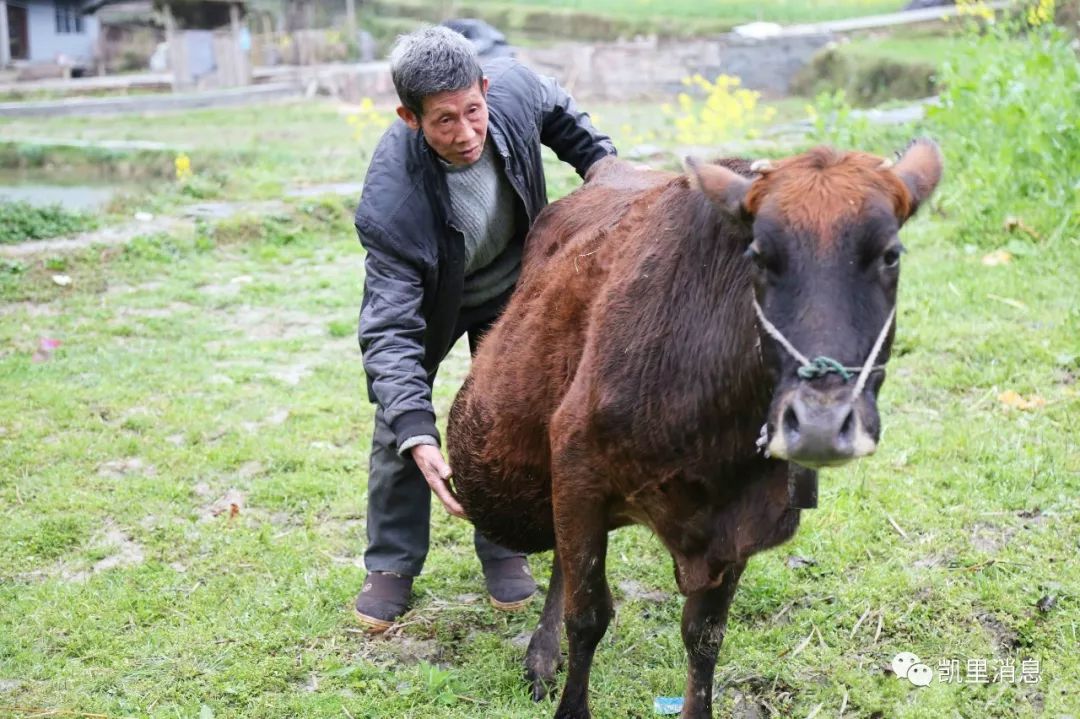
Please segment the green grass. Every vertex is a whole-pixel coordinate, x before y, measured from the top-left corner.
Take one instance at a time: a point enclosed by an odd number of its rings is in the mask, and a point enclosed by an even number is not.
[[[860,57],[871,59],[884,59],[903,63],[918,62],[939,67],[949,56],[956,44],[956,39],[948,35],[934,34],[909,34],[899,33],[882,38],[866,37],[856,38],[841,47],[843,52]]]
[[[723,20],[732,24],[760,20],[782,23],[798,23],[831,20],[857,16],[899,11],[904,4],[895,0],[842,0],[838,2],[799,2],[795,0],[772,0],[756,3],[743,0],[716,0],[709,2],[694,0],[519,0],[514,6],[574,11],[634,20],[646,18]],[[472,0],[479,7],[490,4],[508,4],[503,0]]]
[[[362,290],[363,254],[351,227],[352,200],[290,201],[269,216],[247,213],[173,234],[151,232],[123,248],[93,248],[72,256],[0,262],[0,716],[59,710],[122,717],[551,717],[555,707],[528,701],[521,678],[521,635],[534,627],[540,607],[515,617],[488,608],[467,525],[436,510],[427,572],[416,582],[416,608],[397,635],[375,640],[356,633],[349,607],[363,579],[365,489],[372,416],[353,332]],[[1076,714],[1080,585],[1080,455],[1074,423],[1080,414],[1080,304],[1074,270],[1080,263],[1080,233],[1055,208],[1026,206],[1025,223],[1042,230],[1040,240],[1022,239],[994,224],[971,239],[963,223],[965,176],[947,173],[939,198],[906,228],[897,342],[880,405],[886,432],[878,455],[822,476],[820,508],[807,512],[793,541],[752,559],[740,586],[717,670],[718,716],[732,715],[736,701],[764,702],[780,716],[897,717],[1031,717]],[[184,144],[212,197],[233,200],[276,198],[286,185],[361,179],[367,158],[336,105],[313,103],[173,115],[152,124],[138,117],[0,123],[3,136],[130,137]],[[680,609],[669,556],[646,529],[629,527],[611,536],[609,572],[619,615],[597,653],[591,695],[596,717],[651,717],[653,696],[681,694],[686,666],[678,628]],[[883,671],[898,651],[913,651],[934,668],[940,660],[1039,661],[1039,683],[910,686]],[[434,403],[443,419],[469,364],[460,346],[441,371]],[[195,198],[183,186],[165,179],[129,206],[168,210]],[[656,116],[654,110],[614,105],[597,108],[610,128]],[[555,198],[577,185],[572,172],[550,163],[549,192]],[[999,398],[1008,389],[1045,403],[1028,410],[1013,409]],[[982,263],[985,252],[1010,245],[1015,260],[994,268]],[[550,555],[540,555],[532,567],[546,585]],[[58,266],[73,280],[67,288],[50,281]],[[813,566],[790,568],[788,556],[811,558]],[[62,342],[51,354],[40,352],[43,337]]]
[[[0,200],[0,244],[10,244],[28,240],[45,239],[61,235],[67,235],[93,228],[96,224],[96,218],[86,213],[69,211],[58,205],[40,207],[24,202],[12,202]]]

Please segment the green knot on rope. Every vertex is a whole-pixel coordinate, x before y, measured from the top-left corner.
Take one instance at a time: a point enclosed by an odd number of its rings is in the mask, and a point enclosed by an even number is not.
[[[825,356],[818,356],[809,363],[799,367],[797,373],[800,378],[806,380],[811,380],[826,376],[831,373],[836,373],[840,375],[845,383],[851,379],[852,374],[846,367],[836,360]]]

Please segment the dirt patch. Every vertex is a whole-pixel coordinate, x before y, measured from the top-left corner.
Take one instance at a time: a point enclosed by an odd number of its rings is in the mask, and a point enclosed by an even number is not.
[[[955,558],[951,555],[943,553],[935,553],[919,559],[914,562],[913,566],[917,568],[924,569],[934,568],[940,566],[948,566]]]
[[[438,663],[443,654],[439,646],[438,641],[434,639],[423,639],[400,635],[384,635],[380,637],[370,637],[365,639],[357,658],[369,661],[393,663],[404,666],[410,666],[425,662],[432,664]]]
[[[60,309],[50,304],[41,304],[30,302],[13,302],[15,303],[0,304],[0,316],[10,316],[20,314],[24,314],[29,317],[49,317],[61,315]]]
[[[74,252],[87,249],[93,246],[115,246],[127,244],[135,238],[152,232],[172,234],[184,230],[190,230],[193,226],[192,222],[184,219],[163,217],[158,219],[151,230],[146,223],[138,221],[79,234],[68,238],[36,241],[0,246],[0,257],[10,257],[14,258],[27,257],[46,253],[59,254]]]
[[[252,460],[247,462],[246,462],[237,469],[237,476],[241,479],[248,480],[265,472],[267,467],[257,460]]]
[[[125,318],[129,317],[154,319],[163,318],[171,318],[178,314],[187,313],[198,309],[195,306],[185,302],[172,302],[164,307],[150,308],[125,308],[120,311],[119,316]]]
[[[768,716],[766,707],[760,701],[753,697],[744,694],[734,689],[732,692],[733,701],[732,714],[732,719],[764,719]]]
[[[279,408],[262,419],[254,422],[250,421],[245,421],[240,424],[241,428],[250,433],[255,433],[260,429],[266,427],[280,426],[286,422],[290,415],[289,409]]]
[[[234,488],[230,488],[214,501],[200,508],[199,513],[201,522],[206,522],[222,515],[227,515],[230,519],[239,515],[244,508],[246,496],[244,492]]]
[[[988,636],[994,649],[996,655],[1003,657],[1011,656],[1020,645],[1019,637],[1017,633],[1009,628],[995,616],[989,613],[978,614],[976,619]]]
[[[977,551],[988,554],[997,554],[1006,546],[1012,537],[1017,531],[1015,527],[1002,526],[983,522],[979,522],[972,527],[971,538],[971,545]]]
[[[47,574],[57,575],[66,581],[77,583],[87,582],[92,576],[112,569],[142,564],[145,558],[144,548],[132,539],[129,534],[110,519],[106,521],[91,540],[89,549],[108,552],[108,554],[89,567],[61,563],[53,572]]]
[[[130,476],[137,475],[151,477],[156,475],[156,468],[152,465],[146,463],[143,459],[135,457],[108,461],[100,465],[98,469],[99,476],[110,479],[119,479]]]
[[[626,580],[618,584],[618,587],[627,601],[641,601],[655,603],[663,603],[668,601],[672,598],[671,594],[660,590],[652,589],[648,589],[638,582],[633,580]]]

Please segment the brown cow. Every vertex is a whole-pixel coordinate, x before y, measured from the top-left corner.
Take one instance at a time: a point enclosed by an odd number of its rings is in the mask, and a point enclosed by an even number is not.
[[[649,526],[673,555],[678,588],[686,596],[681,629],[690,662],[682,718],[710,718],[715,665],[735,589],[749,556],[791,538],[806,502],[797,495],[810,485],[797,468],[836,465],[873,452],[880,433],[876,404],[892,342],[901,247],[897,230],[929,196],[941,178],[941,156],[934,142],[918,140],[893,167],[879,156],[821,148],[771,164],[731,160],[709,165],[689,161],[687,175],[637,170],[617,160],[603,162],[582,188],[543,211],[532,230],[519,286],[504,314],[484,340],[449,416],[448,445],[458,497],[481,532],[500,544],[527,552],[557,550],[544,614],[527,651],[526,666],[535,699],[543,698],[559,664],[563,613],[569,641],[569,668],[556,719],[588,718],[587,686],[592,657],[612,615],[612,599],[604,576],[607,532],[633,522]]]

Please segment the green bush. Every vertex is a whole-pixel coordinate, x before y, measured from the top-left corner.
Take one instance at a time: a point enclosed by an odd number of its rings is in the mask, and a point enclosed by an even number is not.
[[[925,133],[938,141],[946,157],[944,182],[933,203],[961,228],[953,237],[966,244],[998,247],[1009,242],[1002,235],[1018,228],[1033,239],[1050,241],[1080,232],[1080,61],[1068,35],[1050,23],[1031,27],[1029,18],[1021,17],[973,28],[957,37],[955,50],[945,60],[937,82],[942,89],[938,106],[928,106],[926,119],[916,127],[875,125],[855,110],[844,90],[819,95],[810,109],[811,139],[841,147],[855,147],[885,155],[903,147],[904,138]]]
[[[10,244],[33,240],[45,239],[72,234],[94,228],[98,225],[96,219],[88,214],[68,211],[58,204],[42,207],[23,202],[10,202],[0,201],[0,244]]]
[[[941,201],[947,212],[962,221],[964,241],[977,242],[1001,230],[1009,216],[1028,220],[1042,236],[1052,236],[1080,225],[1080,61],[1066,34],[1052,25],[1020,27],[1021,19],[971,32],[960,40],[957,52],[944,63],[940,78],[943,88],[940,106],[929,109],[927,130],[940,140],[947,159],[946,172],[956,180]]]
[[[815,55],[811,62],[793,78],[791,90],[794,95],[815,96],[825,92],[843,91],[858,106],[873,106],[892,99],[920,99],[934,94],[936,68],[931,64],[919,61],[901,61],[890,58],[877,58],[860,55],[853,55],[836,48],[828,48]]]

